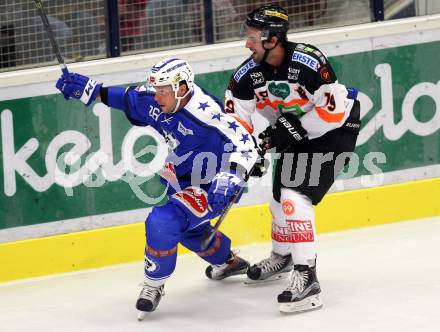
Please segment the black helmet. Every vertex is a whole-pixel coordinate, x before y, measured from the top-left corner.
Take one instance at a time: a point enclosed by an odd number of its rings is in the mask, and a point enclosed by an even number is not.
[[[250,13],[247,17],[245,23],[247,26],[252,27],[256,29],[285,36],[289,28],[289,24],[288,15],[285,9],[280,6],[272,4],[268,4],[259,7]]]

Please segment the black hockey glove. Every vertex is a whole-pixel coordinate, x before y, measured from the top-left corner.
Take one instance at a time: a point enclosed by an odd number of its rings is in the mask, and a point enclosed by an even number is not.
[[[253,136],[251,136],[254,143],[255,148],[257,149],[258,155],[257,161],[255,163],[253,169],[249,175],[251,177],[260,177],[264,176],[267,172],[270,164],[269,160],[266,160],[264,157],[266,150],[262,145],[263,144],[258,145],[256,138]]]
[[[262,141],[260,145],[263,148],[267,150],[273,148],[275,148],[277,152],[281,152],[285,151],[288,147],[297,145],[307,140],[306,134],[307,134],[306,130],[303,128],[299,119],[297,116],[291,113],[283,113],[277,120],[274,125],[267,128],[258,136]]]
[[[261,152],[260,154],[259,152],[259,156],[252,171],[249,175],[252,177],[260,177],[264,176],[267,172],[270,164],[269,160],[265,159]]]

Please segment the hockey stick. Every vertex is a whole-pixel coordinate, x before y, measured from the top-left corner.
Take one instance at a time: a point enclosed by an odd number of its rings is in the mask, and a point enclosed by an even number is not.
[[[201,250],[205,250],[215,235],[218,229],[227,215],[229,211],[241,193],[244,189],[244,184],[240,189],[236,191],[220,216],[213,227],[206,227],[201,241]],[[255,163],[250,170],[246,175],[243,182],[247,183],[250,177],[257,165],[257,163]],[[264,157],[265,152],[264,148],[258,151],[260,157]]]
[[[48,36],[53,50],[63,73],[66,76],[68,76],[69,72],[60,51],[58,44],[55,39],[54,36],[52,29],[48,20],[47,15],[44,9],[43,5],[42,0],[34,0],[37,10],[41,18],[43,25]]]

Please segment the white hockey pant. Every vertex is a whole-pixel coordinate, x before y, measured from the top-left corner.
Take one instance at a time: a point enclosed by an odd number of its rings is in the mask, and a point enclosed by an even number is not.
[[[316,256],[316,244],[315,215],[313,206],[310,200],[305,196],[291,189],[281,188],[281,198],[279,203],[273,199],[270,204],[270,208],[272,215],[272,241],[273,251],[284,256],[290,253],[294,264],[308,265],[313,267]]]

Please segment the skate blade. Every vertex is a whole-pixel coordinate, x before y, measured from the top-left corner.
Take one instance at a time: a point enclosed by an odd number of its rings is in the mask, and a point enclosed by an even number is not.
[[[219,275],[213,274],[210,279],[213,280],[222,280],[230,277],[237,276],[241,275],[246,274],[247,270],[247,268],[232,273],[227,275]]]
[[[280,303],[280,305],[279,309],[281,313],[298,313],[319,309],[323,306],[323,304],[318,293],[315,295],[311,296],[299,302],[284,303]]]
[[[257,280],[255,280],[248,278],[244,281],[245,286],[246,285],[253,285],[269,283],[274,282],[285,279],[289,277],[291,272],[290,271],[288,272],[283,272],[265,279]]]
[[[139,311],[138,314],[138,318],[137,316],[138,321],[142,321],[149,313],[150,312]]]

